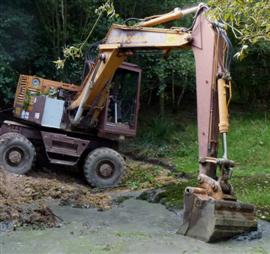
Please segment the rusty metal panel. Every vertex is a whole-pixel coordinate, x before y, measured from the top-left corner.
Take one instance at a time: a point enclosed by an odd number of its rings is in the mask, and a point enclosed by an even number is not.
[[[30,113],[29,117],[29,121],[36,122],[34,123],[41,124],[42,119],[43,115],[44,109],[46,98],[45,96],[39,96],[35,98],[35,102],[34,102],[32,111]]]
[[[64,134],[53,133],[47,132],[42,131],[41,133],[45,148],[47,153],[62,154],[63,156],[65,155],[77,157],[79,158],[88,146],[90,142],[89,140],[82,139],[78,138],[70,137]]]
[[[14,132],[19,133],[30,139],[32,139],[41,140],[41,136],[39,131],[38,130],[26,125],[18,123],[18,122],[11,121],[5,120],[0,129],[0,135],[1,135],[8,132]]]
[[[122,26],[120,25],[113,25],[106,37],[107,38],[105,44],[121,45],[121,48],[127,48],[131,47],[132,48],[141,47],[145,48],[149,47],[164,48],[177,48],[181,47],[186,44],[188,44],[191,38],[190,33],[186,32],[183,32],[178,29],[144,28]]]
[[[43,94],[48,94],[50,89],[61,89],[73,92],[75,94],[80,91],[82,87],[71,84],[60,82],[49,80],[34,76],[26,75],[20,75],[17,87],[14,103],[14,110],[15,108],[14,115],[17,117],[21,118],[22,111],[31,112],[36,97]]]

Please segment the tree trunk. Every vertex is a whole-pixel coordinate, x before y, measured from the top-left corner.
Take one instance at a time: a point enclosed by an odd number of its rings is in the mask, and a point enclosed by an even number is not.
[[[186,88],[186,86],[184,86],[178,98],[177,103],[177,109],[179,107],[184,95]]]
[[[164,117],[165,113],[165,93],[166,92],[162,91],[160,93],[160,116],[163,117]]]
[[[175,87],[174,78],[174,74],[172,71],[172,105],[173,109],[175,105]]]
[[[150,89],[149,94],[149,96],[147,101],[147,105],[150,105],[152,100],[152,97],[153,89]]]
[[[59,15],[58,0],[56,6],[55,10],[56,26],[56,47],[57,57],[60,57],[60,51],[61,53],[60,46],[61,42],[59,41],[61,41],[60,36],[61,27],[60,26],[60,20]]]
[[[172,111],[173,113],[177,111],[177,109],[175,101],[175,96],[176,98],[175,93],[175,85],[174,74],[172,71],[172,92],[171,90],[172,96],[171,94],[172,98]]]

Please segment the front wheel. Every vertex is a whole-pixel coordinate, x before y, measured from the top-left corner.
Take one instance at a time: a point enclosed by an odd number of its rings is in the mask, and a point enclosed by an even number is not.
[[[31,170],[36,154],[35,148],[31,142],[27,138],[20,134],[11,132],[10,133],[6,133],[0,136],[0,165],[6,170],[13,173],[20,174],[24,174]]]
[[[108,148],[98,148],[91,152],[87,157],[85,161],[84,168],[84,174],[86,179],[91,186],[96,187],[104,188],[109,187],[113,187],[119,185],[123,177],[125,169],[125,162],[123,158],[119,153],[112,149]]]

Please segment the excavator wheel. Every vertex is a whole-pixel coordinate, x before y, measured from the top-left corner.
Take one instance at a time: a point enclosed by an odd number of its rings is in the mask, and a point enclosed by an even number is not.
[[[0,165],[6,170],[13,173],[20,174],[24,174],[31,170],[34,161],[36,156],[35,148],[31,142],[24,136],[18,133],[11,132],[3,134],[0,138]]]
[[[119,153],[112,149],[108,148],[98,148],[91,152],[90,152],[85,161],[84,168],[84,173],[85,177],[89,184],[93,187],[97,187],[101,188],[112,187],[119,185],[124,175],[125,167],[125,162],[123,158]]]

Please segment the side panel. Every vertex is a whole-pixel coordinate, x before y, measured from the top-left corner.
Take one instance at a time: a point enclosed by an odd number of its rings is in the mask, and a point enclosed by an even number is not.
[[[42,120],[41,125],[47,127],[60,128],[61,123],[64,111],[64,101],[47,97],[46,98],[45,105]]]
[[[14,116],[28,120],[28,118],[31,113],[37,97],[41,95],[49,95],[52,91],[54,95],[50,97],[56,97],[57,93],[61,90],[70,92],[74,95],[78,93],[82,88],[82,87],[71,84],[60,82],[45,79],[34,76],[24,75],[20,75],[19,81],[18,81],[16,93],[14,103]],[[24,116],[21,115],[25,112]]]
[[[10,121],[4,121],[0,129],[0,135],[4,134],[8,132],[14,132],[19,133],[30,139],[41,140],[41,136],[39,131],[26,125],[21,124],[16,122]]]
[[[81,155],[85,150],[88,146],[90,141],[88,140],[77,138],[67,136],[67,135],[48,132],[41,131],[43,132],[41,132],[44,145],[47,153],[62,155],[63,157],[67,155],[67,156],[71,156],[75,158],[75,160],[78,160]]]

